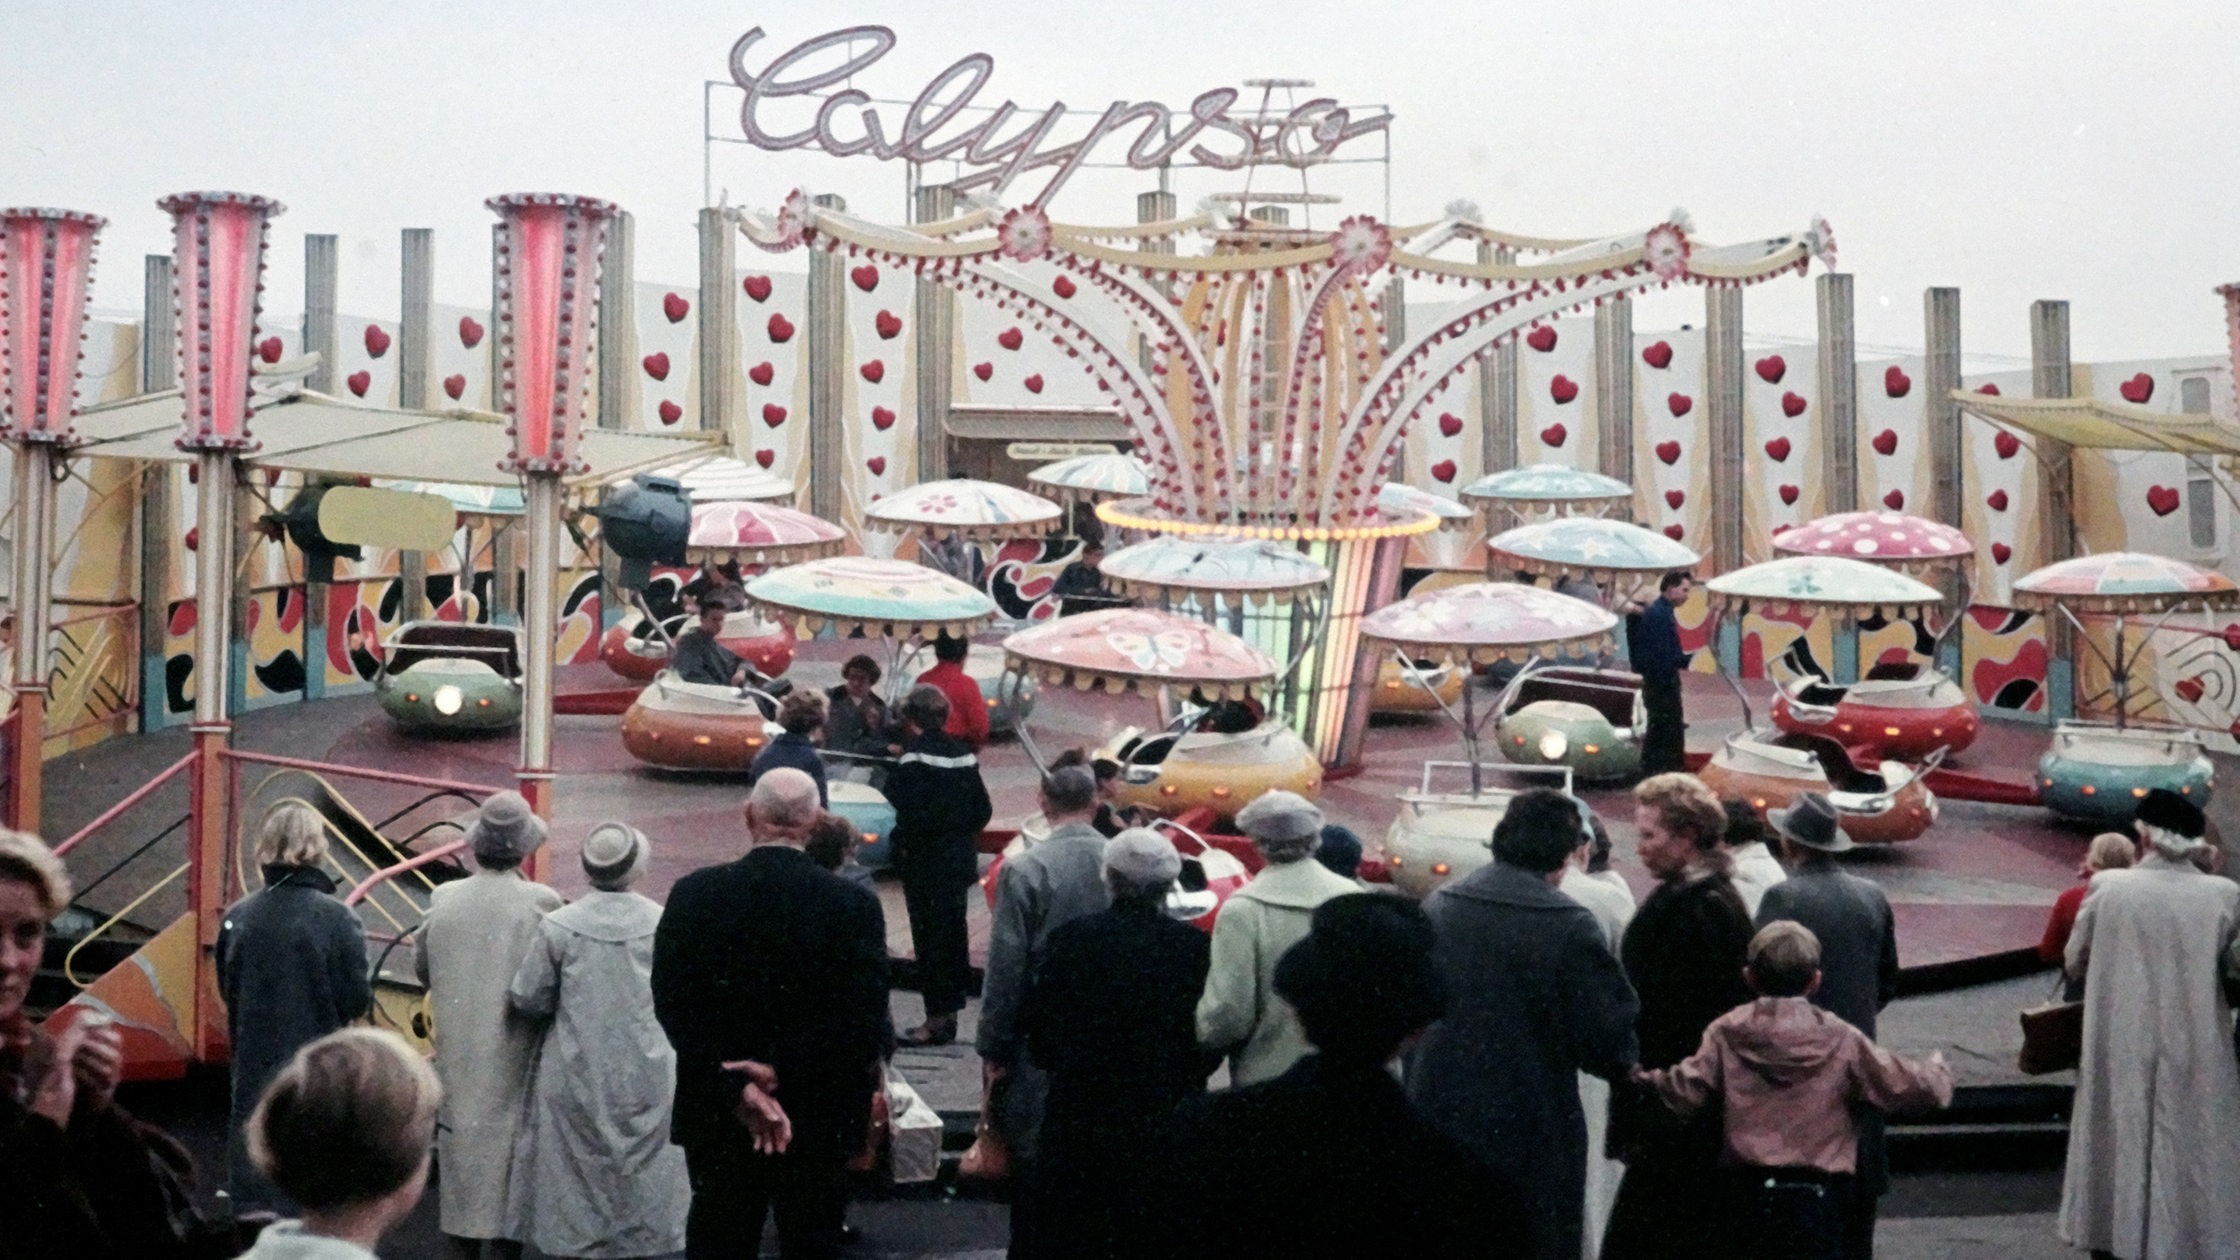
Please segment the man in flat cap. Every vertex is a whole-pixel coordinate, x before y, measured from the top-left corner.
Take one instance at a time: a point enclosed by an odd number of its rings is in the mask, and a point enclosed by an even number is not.
[[[1277,789],[1255,799],[1237,814],[1236,823],[1267,859],[1264,869],[1226,902],[1215,924],[1208,981],[1195,1013],[1199,1042],[1210,1051],[1228,1055],[1234,1084],[1251,1084],[1281,1075],[1310,1050],[1295,1013],[1274,991],[1274,970],[1285,952],[1307,935],[1315,908],[1332,898],[1360,890],[1314,860],[1324,819],[1317,806],[1295,793]]]
[[[527,1086],[540,1035],[538,1025],[511,1010],[507,995],[516,972],[534,944],[543,917],[563,904],[559,894],[523,875],[521,865],[547,838],[546,826],[520,794],[508,791],[488,797],[468,826],[465,838],[479,869],[468,878],[436,887],[417,943],[416,970],[426,988],[434,1025],[435,1067],[445,1089],[438,1118],[439,1224],[453,1255],[465,1260],[482,1254],[485,1241],[494,1257],[518,1257],[522,1250],[506,1207],[514,1147],[526,1110]]]

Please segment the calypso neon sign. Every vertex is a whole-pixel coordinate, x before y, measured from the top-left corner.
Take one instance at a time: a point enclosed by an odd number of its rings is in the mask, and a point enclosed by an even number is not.
[[[1239,90],[1219,87],[1200,94],[1180,113],[1159,102],[1112,102],[1082,134],[1060,139],[1068,110],[1062,101],[1039,111],[1024,111],[1012,100],[980,109],[977,121],[961,120],[994,73],[994,58],[981,52],[962,57],[932,78],[904,111],[893,126],[864,91],[851,87],[826,91],[866,71],[892,50],[897,37],[889,27],[866,25],[837,30],[803,41],[754,72],[744,60],[765,33],[751,28],[733,46],[728,57],[732,78],[745,94],[739,121],[746,142],[771,151],[814,149],[836,156],[869,155],[918,163],[953,161],[972,169],[953,184],[961,193],[984,188],[999,194],[1026,172],[1056,168],[1031,202],[1045,207],[1096,151],[1141,126],[1125,150],[1125,163],[1134,170],[1157,170],[1183,155],[1196,164],[1228,171],[1271,161],[1302,167],[1326,160],[1351,141],[1388,130],[1392,115],[1383,111],[1358,118],[1333,98],[1314,98],[1278,117],[1232,116]],[[773,132],[763,116],[770,102],[797,97],[818,98],[814,124],[791,132]]]

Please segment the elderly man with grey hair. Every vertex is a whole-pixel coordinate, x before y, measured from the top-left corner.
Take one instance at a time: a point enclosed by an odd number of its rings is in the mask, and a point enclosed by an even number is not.
[[[1210,972],[1195,1015],[1198,1040],[1208,1051],[1228,1055],[1233,1083],[1244,1086],[1279,1077],[1311,1050],[1294,1010],[1273,990],[1274,971],[1283,954],[1307,935],[1315,908],[1331,898],[1360,891],[1355,885],[1312,860],[1320,842],[1323,814],[1314,804],[1295,793],[1278,790],[1261,795],[1237,814],[1236,823],[1266,858],[1267,866],[1223,905],[1212,936]]]

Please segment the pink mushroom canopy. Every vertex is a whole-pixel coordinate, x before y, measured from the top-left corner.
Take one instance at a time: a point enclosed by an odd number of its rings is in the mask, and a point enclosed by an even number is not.
[[[1925,569],[1958,565],[1974,553],[1973,544],[1959,529],[1914,515],[1887,511],[1854,511],[1827,516],[1777,532],[1772,539],[1774,549],[1782,554],[1808,556],[1834,556],[1909,569]]]
[[[2063,605],[2073,612],[2114,614],[2157,613],[2188,605],[2226,609],[2240,603],[2240,588],[2223,574],[2181,561],[2144,553],[2114,552],[2073,558],[2036,569],[2015,582],[2013,592],[2017,607],[2040,611]]]
[[[1147,683],[1194,687],[1212,695],[1243,695],[1277,677],[1282,667],[1272,657],[1233,634],[1188,616],[1146,609],[1123,608],[1102,610],[1055,619],[1010,635],[1002,645],[1010,666],[1057,684],[1119,692]]]
[[[787,507],[741,500],[697,504],[692,509],[687,554],[693,561],[783,563],[835,555],[845,547],[846,534],[840,527],[804,512]]]

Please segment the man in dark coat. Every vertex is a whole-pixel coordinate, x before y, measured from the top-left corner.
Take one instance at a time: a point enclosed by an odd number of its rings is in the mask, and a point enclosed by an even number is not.
[[[752,673],[742,660],[719,641],[729,613],[745,608],[744,594],[733,587],[718,587],[704,591],[699,600],[696,625],[676,637],[669,665],[684,682],[713,686],[737,686],[745,683]]]
[[[1854,846],[1839,828],[1832,804],[1820,793],[1803,793],[1789,809],[1770,811],[1769,819],[1793,868],[1789,878],[1767,891],[1758,913],[1758,926],[1789,919],[1807,927],[1821,942],[1821,983],[1810,1000],[1874,1038],[1880,1010],[1894,998],[1899,967],[1893,913],[1886,896],[1877,884],[1840,870],[1834,855]],[[1871,1260],[1878,1199],[1889,1187],[1884,1117],[1880,1109],[1858,1108],[1853,1116],[1859,1134],[1855,1184],[1845,1206],[1843,1252],[1856,1260]]]
[[[1386,1065],[1443,1012],[1448,989],[1434,957],[1434,931],[1421,909],[1397,897],[1353,892],[1319,904],[1308,936],[1287,952],[1276,971],[1274,990],[1295,1009],[1314,1052],[1276,1079],[1191,1100],[1179,1110],[1167,1163],[1170,1188],[1156,1203],[1170,1233],[1160,1255],[1221,1260],[1242,1256],[1278,1256],[1299,1260],[1392,1256],[1423,1260],[1445,1257],[1504,1257],[1526,1254],[1525,1212],[1510,1184],[1491,1173],[1414,1109]],[[1379,1192],[1371,1203],[1361,1196],[1363,1170],[1374,1169]]]
[[[1628,619],[1628,652],[1633,670],[1642,677],[1642,693],[1647,725],[1642,742],[1642,767],[1645,774],[1652,775],[1685,770],[1685,728],[1681,680],[1689,659],[1682,645],[1675,610],[1689,599],[1693,583],[1686,572],[1671,572],[1662,577],[1659,596]]]
[[[885,946],[882,912],[873,894],[815,866],[800,848],[818,813],[815,784],[798,770],[782,767],[757,781],[745,813],[754,846],[739,861],[695,871],[675,884],[656,934],[651,982],[656,1015],[677,1053],[677,1084],[671,1138],[685,1149],[693,1193],[685,1254],[694,1260],[757,1255],[765,1217],[774,1206],[783,1256],[816,1258],[840,1255],[845,1199],[844,1165],[866,1133],[876,1068],[886,1048]]]
[[[953,1043],[971,979],[967,936],[966,897],[978,877],[977,840],[993,813],[975,754],[963,740],[946,732],[951,702],[939,687],[919,684],[906,697],[900,709],[910,741],[883,788],[897,815],[890,833],[895,865],[902,879],[915,956],[915,969],[926,1012],[924,1024],[902,1035],[903,1042],[917,1047]]]
[[[1436,891],[1425,907],[1437,933],[1439,962],[1448,982],[1448,1014],[1408,1057],[1407,1090],[1418,1109],[1451,1138],[1517,1187],[1529,1216],[1536,1260],[1573,1260],[1581,1254],[1588,1136],[1576,1081],[1580,1070],[1622,1084],[1635,1060],[1636,997],[1590,911],[1553,887],[1573,850],[1586,841],[1577,804],[1562,792],[1537,788],[1516,795],[1493,834],[1494,862]]]
[[[1015,1212],[1011,1256],[1100,1257],[1153,1255],[1151,1179],[1165,1123],[1177,1105],[1200,1092],[1216,1061],[1197,1046],[1193,1014],[1210,965],[1208,935],[1165,914],[1165,899],[1182,867],[1172,842],[1149,829],[1130,829],[1103,847],[1099,858],[1111,908],[1071,920],[1050,933],[1020,1018],[1032,1058],[1049,1076],[1039,1152],[1029,1189],[1036,1206],[1032,1235],[1022,1238]]]
[[[1667,1068],[1695,1053],[1709,1024],[1752,997],[1742,975],[1753,926],[1724,869],[1725,810],[1709,788],[1689,774],[1661,774],[1634,788],[1638,857],[1660,882],[1628,925],[1620,957],[1641,1003],[1636,1028],[1642,1067]],[[1718,1201],[1723,1134],[1717,1113],[1699,1113],[1687,1122],[1676,1121],[1653,1096],[1614,1089],[1608,1141],[1612,1152],[1627,1163],[1605,1237],[1601,1260],[1718,1260],[1726,1243],[1719,1215],[1704,1206]]]

